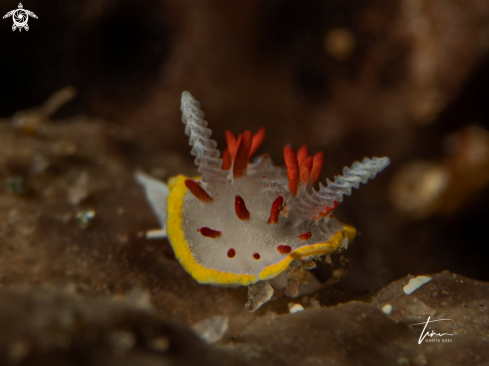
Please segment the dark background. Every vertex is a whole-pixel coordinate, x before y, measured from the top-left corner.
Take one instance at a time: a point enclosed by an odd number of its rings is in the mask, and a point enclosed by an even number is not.
[[[52,93],[68,85],[76,87],[79,95],[56,114],[54,124],[79,114],[99,119],[112,126],[131,131],[132,139],[116,147],[129,171],[139,166],[151,168],[141,157],[145,154],[181,153],[183,166],[193,164],[180,120],[179,101],[182,90],[189,90],[200,102],[220,147],[224,146],[224,130],[229,129],[236,133],[265,126],[268,134],[260,152],[269,152],[276,163],[283,164],[282,149],[287,142],[295,148],[306,142],[312,152],[324,151],[325,157],[322,179],[341,173],[342,167],[366,156],[390,156],[392,165],[374,181],[354,193],[337,210],[337,218],[358,228],[361,234],[346,253],[351,263],[350,274],[336,286],[358,293],[373,291],[406,274],[422,274],[446,270],[481,280],[489,280],[487,228],[489,220],[487,177],[489,156],[485,155],[485,129],[467,132],[470,125],[489,129],[488,85],[489,79],[489,4],[484,1],[409,0],[283,1],[273,0],[205,1],[196,0],[140,1],[29,1],[22,4],[40,18],[29,20],[30,31],[11,31],[12,19],[0,20],[0,119],[44,102]],[[410,214],[395,204],[396,188],[393,181],[406,164],[418,161],[429,162],[448,171],[448,186],[432,208],[419,209],[420,214]],[[481,135],[480,164],[465,170],[464,151]],[[1,1],[1,14],[18,7],[17,1]],[[462,141],[455,150],[449,148],[452,140]]]

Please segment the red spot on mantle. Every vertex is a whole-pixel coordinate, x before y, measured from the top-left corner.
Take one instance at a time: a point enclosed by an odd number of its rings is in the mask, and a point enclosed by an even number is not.
[[[278,223],[278,216],[281,208],[282,208],[284,200],[282,196],[279,196],[273,201],[270,216],[268,220],[268,223],[272,223],[274,224]]]
[[[188,180],[185,180],[185,185],[194,196],[202,202],[205,203],[212,202],[213,198],[200,186],[200,184],[190,179],[186,179]]]
[[[254,252],[253,257],[255,260],[259,260],[260,258],[260,254],[259,253],[255,253]]]
[[[279,245],[278,244],[277,249],[279,252],[279,253],[283,254],[287,254],[291,252],[291,247],[288,245]]]
[[[309,239],[311,236],[312,235],[310,231],[307,232],[302,234],[297,237],[302,241],[305,241]]]
[[[246,207],[245,203],[242,197],[240,196],[236,196],[235,199],[235,209],[237,217],[241,220],[249,220],[250,218],[250,214]]]
[[[227,255],[230,258],[234,258],[236,254],[236,253],[235,249],[232,248],[228,250]]]
[[[217,238],[221,236],[222,234],[222,232],[208,228],[209,227],[203,227],[197,230],[202,236],[212,238]]]

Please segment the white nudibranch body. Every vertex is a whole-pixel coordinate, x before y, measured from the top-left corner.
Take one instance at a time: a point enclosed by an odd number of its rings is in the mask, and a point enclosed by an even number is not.
[[[136,173],[136,179],[145,189],[147,198],[158,218],[162,227],[157,236],[167,236],[179,261],[191,276],[200,283],[219,285],[249,285],[249,301],[247,306],[252,312],[271,298],[274,293],[272,286],[290,296],[314,292],[321,284],[300,265],[307,260],[343,250],[355,236],[356,230],[351,226],[340,223],[332,213],[345,195],[350,195],[352,189],[373,178],[389,164],[389,158],[364,158],[362,162],[356,162],[332,182],[328,180],[326,186],[319,184],[319,190],[314,189],[323,161],[322,152],[309,157],[305,145],[295,153],[289,145],[284,148],[285,169],[273,165],[268,155],[264,155],[254,163],[250,163],[249,159],[263,141],[265,133],[263,128],[253,135],[248,130],[236,138],[230,131],[226,132],[228,146],[220,160],[216,142],[210,139],[211,133],[199,104],[188,92],[183,92],[181,102],[182,117],[198,170],[201,175],[198,179],[191,179],[182,175],[171,178],[167,185],[142,173]],[[298,276],[298,268],[307,275]]]

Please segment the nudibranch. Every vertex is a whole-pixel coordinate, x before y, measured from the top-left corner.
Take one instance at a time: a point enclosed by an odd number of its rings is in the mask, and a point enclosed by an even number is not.
[[[319,176],[323,160],[322,152],[310,157],[305,145],[296,152],[289,146],[284,147],[285,169],[273,165],[269,156],[265,154],[252,163],[250,158],[263,141],[265,133],[263,128],[254,134],[247,130],[236,138],[230,131],[226,131],[227,147],[221,159],[216,141],[210,139],[211,135],[198,101],[188,92],[183,92],[181,100],[182,119],[200,177],[192,178],[181,175],[170,178],[168,185],[140,172],[136,173],[136,179],[145,188],[146,196],[159,220],[161,228],[155,236],[168,238],[177,258],[188,273],[199,283],[229,286],[248,286],[248,310],[253,311],[272,298],[274,291],[291,296],[313,292],[322,285],[307,269],[312,268],[311,259],[342,251],[356,235],[356,229],[339,221],[332,214],[345,195],[350,195],[352,189],[373,178],[389,164],[389,158],[367,158],[343,169],[343,174],[316,190],[314,186]]]

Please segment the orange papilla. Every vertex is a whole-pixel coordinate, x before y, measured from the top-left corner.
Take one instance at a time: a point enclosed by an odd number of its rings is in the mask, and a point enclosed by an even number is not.
[[[190,179],[186,179],[185,181],[185,185],[194,196],[202,202],[205,203],[212,202],[213,198],[200,186],[200,184]]]
[[[264,127],[262,127],[253,135],[252,142],[249,157],[251,157],[261,145],[263,142],[265,138],[265,135],[266,131]]]
[[[298,166],[301,167],[304,161],[307,157],[309,152],[307,146],[304,144],[298,149],[297,154]]]
[[[222,170],[229,170],[231,166],[231,156],[228,148],[226,148],[223,152],[222,158],[223,162],[222,166]]]
[[[245,173],[247,168],[252,141],[252,135],[250,131],[245,131],[238,139],[238,145],[234,161],[233,170],[233,178],[236,179],[242,177]]]
[[[232,132],[228,130],[226,130],[225,133],[227,144],[231,159],[231,161],[233,161],[236,153],[237,146],[237,142],[236,138]]]
[[[297,195],[299,176],[299,170],[296,155],[292,148],[288,144],[284,148],[284,156],[285,164],[287,169],[288,185],[289,190],[293,195]]]
[[[238,134],[237,138],[236,139],[236,146],[233,154],[231,154],[231,161],[234,162],[235,160],[237,149],[241,142],[242,138],[242,134]]]
[[[313,158],[311,157],[307,157],[303,162],[301,166],[300,167],[300,179],[303,184],[305,184],[308,182],[311,175],[311,171],[313,163]]]
[[[322,152],[319,152],[314,155],[313,160],[311,172],[312,183],[315,184],[317,181],[319,177],[323,163],[324,155]]]
[[[281,208],[282,208],[284,200],[282,196],[279,196],[273,201],[270,216],[268,222],[268,223],[272,223],[274,224],[278,223],[278,216]]]
[[[242,197],[240,196],[236,196],[235,199],[235,210],[237,217],[241,220],[249,220],[250,218],[250,214],[246,207],[245,203]]]

